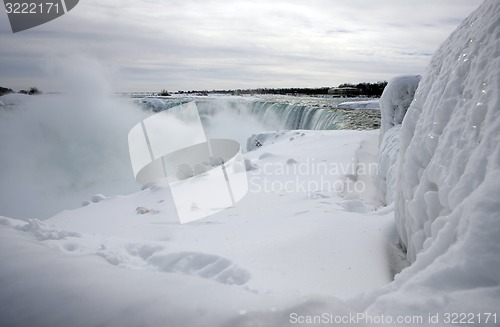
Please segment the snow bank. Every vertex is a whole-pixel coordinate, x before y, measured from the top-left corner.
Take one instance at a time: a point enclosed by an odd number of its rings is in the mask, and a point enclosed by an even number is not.
[[[12,93],[1,96],[0,97],[0,103],[4,103],[1,105],[18,105],[33,101],[33,100],[38,97],[34,96],[27,95],[23,94]]]
[[[500,1],[487,0],[459,26],[435,54],[404,120],[401,129],[401,145],[399,160],[396,211],[397,225],[402,244],[407,248],[407,257],[413,264],[401,273],[390,286],[378,291],[378,299],[367,310],[371,313],[420,313],[426,316],[430,313],[454,312],[471,313],[498,312],[500,304],[500,243],[497,238],[500,233],[500,114]],[[374,299],[363,299],[369,302]]]
[[[338,108],[343,109],[359,109],[357,110],[367,109],[376,110],[380,108],[379,105],[379,101],[378,99],[376,100],[356,101],[344,102],[337,105]]]
[[[259,309],[254,303],[266,302],[266,299],[237,288],[224,287],[209,281],[152,271],[123,270],[109,264],[97,256],[91,256],[72,258],[58,251],[54,251],[24,233],[12,233],[5,224],[0,223],[0,258],[4,264],[0,270],[0,280],[2,281],[0,326],[179,326],[206,326],[208,321],[216,325],[223,325],[227,319],[227,311],[238,313],[240,308]],[[200,307],[199,299],[210,298],[215,294],[221,298],[232,298],[233,302],[203,301],[203,311]],[[8,223],[15,224],[16,220],[4,220]]]
[[[407,75],[409,76],[400,76],[392,79],[385,88],[380,100],[381,116],[380,143],[380,147],[378,160],[379,168],[379,173],[377,177],[377,185],[380,201],[385,205],[392,203],[394,200],[394,190],[396,179],[396,166],[399,149],[399,129],[405,115],[413,99],[420,80],[421,76]]]

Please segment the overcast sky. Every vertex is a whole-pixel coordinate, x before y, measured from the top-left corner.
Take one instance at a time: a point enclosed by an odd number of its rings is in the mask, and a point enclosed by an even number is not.
[[[335,86],[341,83],[386,80],[401,74],[423,74],[432,54],[453,30],[480,4],[482,0],[269,0],[239,0],[80,0],[78,6],[60,18],[35,28],[12,34],[5,10],[0,10],[0,85],[18,89],[36,86],[47,92],[60,88],[53,67],[70,63],[85,70],[104,74],[115,91],[218,89],[273,87],[310,87]]]

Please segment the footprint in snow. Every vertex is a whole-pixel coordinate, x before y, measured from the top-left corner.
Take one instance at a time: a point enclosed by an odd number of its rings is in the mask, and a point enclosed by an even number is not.
[[[304,214],[310,212],[308,211],[302,211],[294,213],[294,216],[296,216]]]
[[[250,279],[250,275],[248,271],[240,268],[228,259],[215,255],[196,252],[177,252],[179,253],[160,254],[156,254],[148,258],[147,262],[164,272],[179,273],[196,276],[217,281],[224,284],[235,285],[243,285]]]
[[[347,211],[352,212],[362,213],[366,213],[370,210],[365,206],[363,202],[359,200],[348,200],[338,204],[342,207]]]
[[[275,157],[275,155],[271,153],[267,152],[259,156],[259,160],[263,160],[263,159]]]
[[[223,284],[234,285],[243,285],[249,281],[250,277],[250,273],[246,270],[239,267],[230,260],[226,258],[216,255],[197,252],[187,252],[164,253],[164,246],[157,244],[130,244],[125,247],[126,252],[121,249],[113,248],[109,249],[103,245],[102,249],[96,253],[113,265],[119,265],[131,267],[143,267],[148,266],[163,272],[184,274],[213,280]]]

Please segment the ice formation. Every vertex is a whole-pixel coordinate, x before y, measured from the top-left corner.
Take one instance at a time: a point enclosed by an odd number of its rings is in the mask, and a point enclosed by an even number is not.
[[[487,0],[457,28],[435,54],[401,126],[401,139],[397,173],[395,213],[398,232],[412,265],[397,276],[393,283],[377,292],[378,299],[368,307],[367,312],[376,313],[389,312],[395,313],[464,312],[496,312],[500,306],[500,244],[497,239],[500,234],[500,137],[500,41],[500,1]]]
[[[392,79],[385,88],[380,101],[381,114],[382,114],[380,134],[380,148],[378,161],[379,169],[377,184],[380,199],[383,204],[389,204],[394,201],[394,197],[396,178],[396,166],[399,149],[399,144],[400,126],[407,111],[413,99],[420,80],[422,76],[416,75],[409,75],[407,76],[400,76]]]
[[[382,139],[386,132],[393,127],[401,124],[406,113],[412,101],[421,78],[421,75],[410,75],[406,76],[400,76],[392,79],[385,88],[380,100],[380,107],[382,115],[380,138]]]
[[[465,236],[491,219],[491,224],[498,220],[500,204],[497,198],[490,198],[492,194],[499,194],[498,174],[500,170],[500,120],[498,114],[500,103],[499,93],[500,87],[500,1],[486,1],[483,6],[466,20],[449,38],[436,53],[420,86],[401,128],[401,143],[398,192],[401,196],[397,197],[396,216],[400,235],[408,250],[408,257],[414,262],[418,253],[441,243],[442,252],[455,243],[463,241]],[[478,203],[474,199],[489,203],[490,210],[482,214],[464,214]],[[445,235],[448,228],[452,234]]]

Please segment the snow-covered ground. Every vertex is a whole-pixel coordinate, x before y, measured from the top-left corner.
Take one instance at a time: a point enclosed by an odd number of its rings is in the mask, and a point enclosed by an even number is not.
[[[21,303],[29,309],[2,312],[0,319],[4,323],[37,321],[41,325],[63,325],[70,319],[84,317],[96,307],[110,307],[110,311],[93,317],[92,324],[119,325],[132,325],[128,315],[119,318],[116,312],[132,304],[131,294],[142,293],[133,309],[141,321],[156,322],[161,318],[168,325],[194,326],[207,321],[211,324],[240,318],[245,311],[251,316],[282,310],[306,300],[323,303],[329,297],[347,298],[388,283],[401,266],[401,254],[395,251],[397,240],[392,212],[372,213],[377,201],[373,183],[376,172],[377,131],[284,131],[258,135],[264,145],[247,153],[246,158],[254,169],[249,170],[249,193],[241,202],[225,211],[196,222],[182,225],[178,222],[168,188],[156,185],[134,194],[107,198],[96,196],[93,203],[77,210],[63,212],[45,221],[33,220],[27,223],[7,218],[0,219],[2,251],[0,261],[9,263],[0,273],[4,289],[0,296],[2,303],[10,303],[10,308],[17,308],[16,304]],[[40,310],[38,296],[29,296],[33,292],[49,298]],[[29,271],[36,271],[36,280],[25,281],[30,275]],[[161,303],[170,309],[158,312]],[[308,304],[296,309],[309,311]]]
[[[198,221],[182,225],[177,221],[169,188],[157,183],[129,195],[111,196],[94,195],[85,207],[60,213],[44,221],[33,219],[29,222],[0,216],[0,326],[231,326],[346,325],[411,325],[440,326],[452,324],[498,326],[500,317],[500,219],[500,138],[500,47],[500,1],[487,0],[448,39],[437,52],[419,84],[410,108],[382,104],[382,120],[389,124],[379,148],[379,131],[312,131],[300,130],[261,132],[251,136],[245,156],[250,190],[244,199],[228,209]],[[50,149],[54,155],[68,152],[79,159],[77,148],[87,155],[104,140],[105,157],[120,156],[123,145],[113,132],[125,131],[145,116],[125,105],[107,112],[104,106],[89,109],[74,117],[74,111],[58,119],[66,124],[52,124],[49,106],[37,114],[17,108],[24,100],[9,105],[9,98],[0,98],[7,105],[0,108],[0,119],[11,123],[2,125],[2,154],[19,155],[19,161],[0,158],[0,177],[12,182],[15,175],[28,184],[42,177],[66,182],[57,171],[81,166],[50,166],[51,160],[36,160],[53,140],[62,141],[69,132],[78,134],[81,141]],[[387,190],[392,190],[386,207],[381,207],[375,179],[379,150],[387,159],[382,167]],[[18,206],[27,205],[42,188],[30,192],[21,185],[15,189]],[[15,132],[19,121],[29,124],[26,137],[19,143],[7,138]],[[408,93],[398,102],[399,91],[387,95],[390,104],[407,102]],[[85,143],[85,128],[97,118],[101,119]],[[33,135],[43,141],[38,147],[28,146]],[[58,183],[61,194],[75,186]],[[49,130],[45,126],[65,127],[61,130]],[[409,265],[400,247],[407,251]]]

